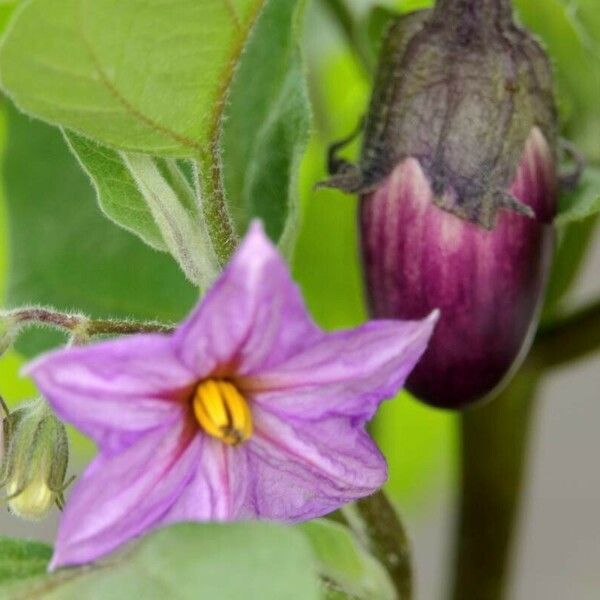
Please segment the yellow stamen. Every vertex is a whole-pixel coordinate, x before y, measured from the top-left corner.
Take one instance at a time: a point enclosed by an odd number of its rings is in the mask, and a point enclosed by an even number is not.
[[[201,382],[196,389],[193,401],[193,408],[195,416],[199,424],[206,433],[234,446],[238,445],[251,437],[253,431],[252,416],[247,402],[234,385],[228,381],[215,379],[208,379]]]

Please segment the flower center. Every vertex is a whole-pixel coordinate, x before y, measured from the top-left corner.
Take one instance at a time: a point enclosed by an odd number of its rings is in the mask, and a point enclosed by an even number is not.
[[[229,445],[236,446],[250,438],[253,431],[252,416],[247,401],[231,382],[218,379],[206,379],[197,386],[193,399],[193,409],[197,422],[206,433],[221,440]]]

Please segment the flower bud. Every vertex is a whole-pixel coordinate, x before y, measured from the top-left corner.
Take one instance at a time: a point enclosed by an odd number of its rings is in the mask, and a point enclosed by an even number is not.
[[[431,405],[455,408],[481,399],[496,391],[525,353],[535,328],[552,255],[554,236],[552,225],[557,199],[556,157],[556,121],[551,68],[544,52],[532,37],[513,23],[509,0],[439,0],[434,10],[415,13],[397,21],[387,35],[366,126],[360,166],[345,168],[327,184],[361,194],[360,221],[363,263],[371,311],[378,318],[420,319],[437,307],[442,315],[426,353],[408,381],[408,389]]]
[[[4,419],[4,443],[5,453],[0,480],[1,485],[6,488],[6,498],[10,512],[24,519],[31,520],[40,520],[46,516],[54,503],[61,509],[64,503],[63,492],[65,488],[65,477],[68,464],[68,441],[65,427],[53,414],[42,398],[22,404]]]

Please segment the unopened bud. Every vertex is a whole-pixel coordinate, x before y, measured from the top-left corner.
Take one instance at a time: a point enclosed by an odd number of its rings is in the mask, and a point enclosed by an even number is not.
[[[53,414],[44,400],[40,398],[21,405],[4,419],[4,447],[6,451],[2,465],[0,484],[5,487],[9,511],[26,520],[40,520],[46,516],[54,503],[61,509],[64,503],[63,493],[66,486],[65,477],[68,464],[68,439],[64,425]]]
[[[458,407],[486,397],[497,388],[523,356],[536,324],[552,254],[554,235],[552,224],[557,202],[556,151],[557,128],[552,73],[545,52],[529,33],[513,24],[510,0],[438,0],[436,7],[401,18],[388,30],[366,126],[360,165],[352,167],[332,157],[330,164],[343,166],[326,185],[361,194],[360,221],[364,270],[372,315],[382,318],[418,319],[438,308],[442,314],[426,353],[408,380],[408,388],[425,402],[441,407]]]

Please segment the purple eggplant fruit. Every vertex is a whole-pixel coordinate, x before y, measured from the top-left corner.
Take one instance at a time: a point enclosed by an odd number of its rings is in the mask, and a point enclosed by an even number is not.
[[[360,194],[360,226],[364,273],[371,314],[378,318],[420,319],[437,307],[442,315],[429,347],[408,381],[408,389],[428,404],[448,408],[461,407],[492,395],[519,365],[528,348],[536,328],[554,246],[553,220],[558,192],[556,165],[557,124],[551,67],[543,49],[533,37],[514,23],[509,0],[439,0],[435,8],[399,18],[391,27],[384,42],[370,109],[366,121],[360,165],[354,166],[335,158],[335,146],[329,164],[335,175],[325,185]]]

